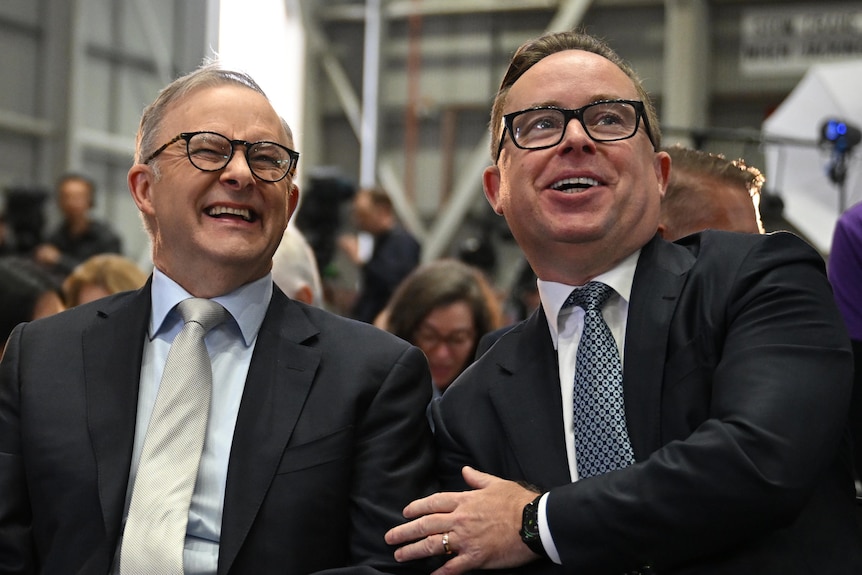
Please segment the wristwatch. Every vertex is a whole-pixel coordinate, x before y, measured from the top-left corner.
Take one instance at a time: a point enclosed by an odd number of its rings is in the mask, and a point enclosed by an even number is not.
[[[539,502],[542,496],[541,494],[524,506],[522,517],[522,525],[519,534],[522,540],[533,552],[542,557],[548,557],[540,536],[538,516]]]

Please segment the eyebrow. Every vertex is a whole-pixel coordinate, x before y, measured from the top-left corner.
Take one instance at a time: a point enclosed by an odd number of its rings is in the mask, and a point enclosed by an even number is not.
[[[629,98],[617,95],[602,94],[598,94],[591,97],[588,102],[577,108],[598,102],[609,100],[638,100],[638,97]],[[532,104],[525,108],[522,110],[552,107],[559,108],[566,108],[557,100],[544,100],[544,101]]]

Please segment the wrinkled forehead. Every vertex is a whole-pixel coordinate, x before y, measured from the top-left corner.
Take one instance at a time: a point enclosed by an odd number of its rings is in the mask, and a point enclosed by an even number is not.
[[[244,85],[232,83],[224,83],[215,85],[206,85],[193,88],[168,105],[160,126],[170,133],[181,131],[212,129],[216,132],[219,125],[245,127],[249,130],[265,131],[265,137],[252,132],[247,137],[274,139],[292,147],[294,139],[266,96]]]

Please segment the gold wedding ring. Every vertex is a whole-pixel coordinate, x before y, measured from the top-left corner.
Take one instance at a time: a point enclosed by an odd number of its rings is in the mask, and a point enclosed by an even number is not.
[[[442,534],[442,542],[444,553],[449,556],[453,552],[449,545],[449,532],[445,532],[447,533]]]

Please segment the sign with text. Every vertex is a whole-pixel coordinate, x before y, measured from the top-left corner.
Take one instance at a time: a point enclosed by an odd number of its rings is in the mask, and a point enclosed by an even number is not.
[[[818,4],[769,8],[743,9],[741,24],[740,60],[742,73],[750,75],[765,75],[796,74],[805,71],[811,64],[853,59],[862,59],[862,2],[849,2],[841,4]]]

